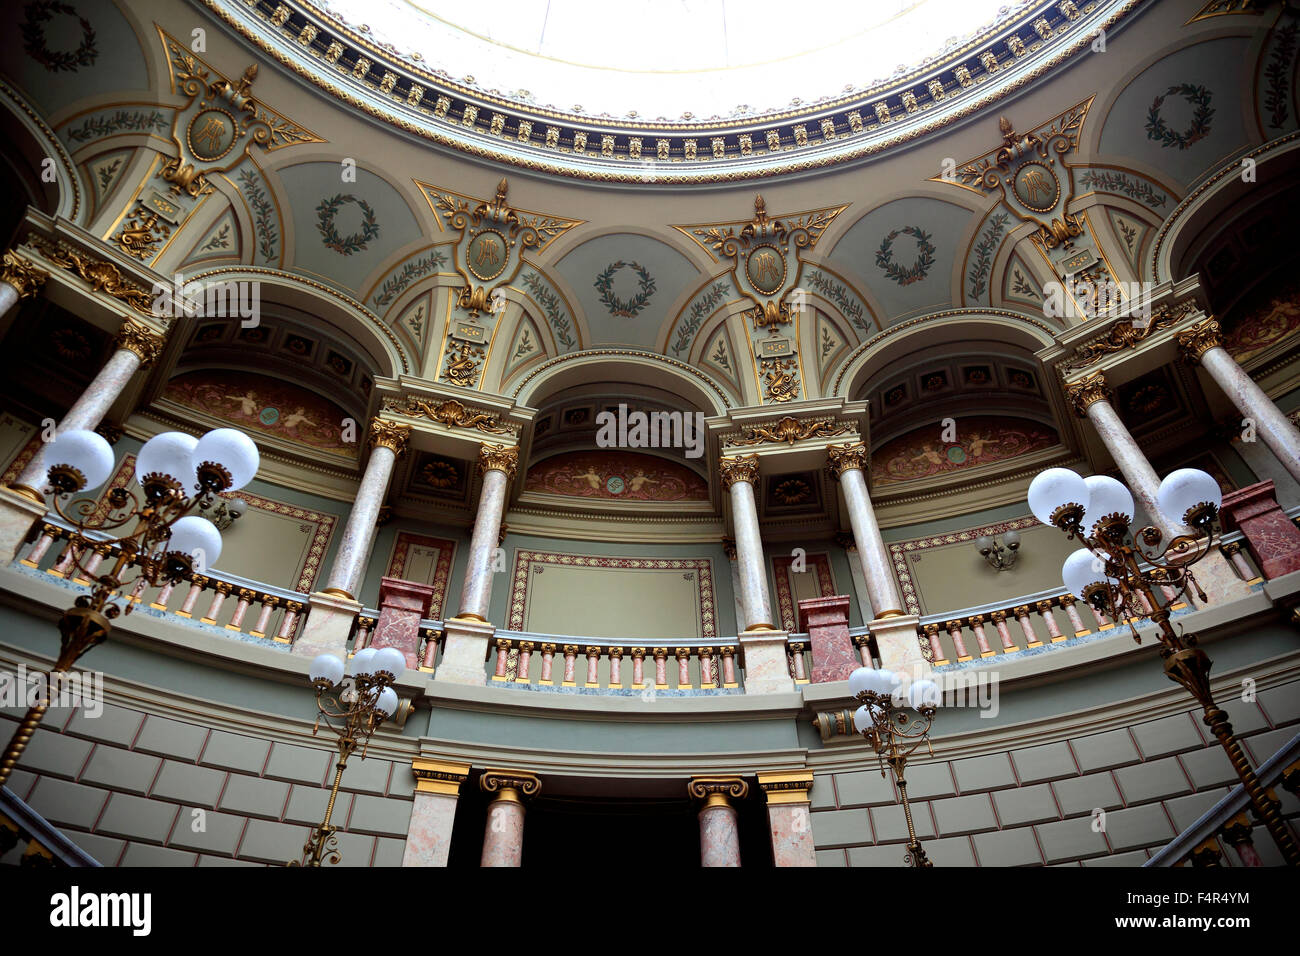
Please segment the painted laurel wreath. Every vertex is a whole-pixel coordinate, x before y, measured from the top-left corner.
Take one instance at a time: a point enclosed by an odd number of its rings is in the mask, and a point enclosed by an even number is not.
[[[95,32],[88,19],[79,16],[73,7],[57,0],[38,0],[25,6],[25,19],[22,29],[25,51],[37,62],[52,72],[67,71],[74,72],[82,67],[92,65],[98,55]],[[75,51],[53,51],[48,48],[45,33],[45,24],[56,15],[72,16],[78,20],[82,30],[82,41]]]
[[[611,264],[597,276],[594,286],[600,293],[600,300],[612,316],[631,318],[636,316],[647,304],[656,289],[656,283],[649,271],[637,263],[619,260]],[[612,287],[614,274],[628,266],[637,274],[639,291],[628,300],[622,301],[614,295]]]
[[[1215,111],[1210,105],[1212,95],[1206,87],[1185,83],[1169,87],[1165,94],[1155,98],[1148,113],[1145,129],[1149,139],[1159,141],[1164,148],[1175,147],[1183,151],[1207,136],[1210,131],[1210,120]],[[1179,93],[1190,104],[1196,107],[1189,126],[1182,132],[1171,130],[1159,114],[1166,97]]]
[[[933,265],[936,248],[930,241],[931,235],[918,227],[908,226],[892,231],[885,237],[876,253],[876,265],[884,271],[885,275],[903,287],[924,279]],[[911,236],[915,239],[918,253],[916,260],[910,268],[904,269],[893,262],[892,244],[895,238],[903,234]]]
[[[321,202],[316,209],[318,217],[318,228],[325,246],[342,255],[349,255],[365,249],[368,243],[379,235],[379,228],[374,211],[365,201],[350,194],[341,194]],[[362,215],[361,231],[344,236],[340,235],[335,228],[334,222],[337,211],[343,204],[353,202],[360,208]]]

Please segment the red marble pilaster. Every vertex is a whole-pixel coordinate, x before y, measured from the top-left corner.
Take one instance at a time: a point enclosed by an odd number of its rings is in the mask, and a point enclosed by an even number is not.
[[[373,648],[394,647],[402,651],[406,657],[408,669],[418,669],[420,662],[418,658],[420,647],[420,621],[428,613],[434,590],[432,586],[384,576],[381,580],[380,595],[380,613],[368,645]]]
[[[846,594],[827,597],[804,599],[799,602],[800,624],[802,630],[808,633],[813,662],[811,683],[845,680],[860,664],[848,631],[849,598]]]
[[[1228,531],[1240,528],[1250,551],[1265,578],[1271,579],[1300,569],[1300,531],[1281,509],[1274,495],[1274,482],[1266,480],[1224,495],[1221,511],[1224,529]]]

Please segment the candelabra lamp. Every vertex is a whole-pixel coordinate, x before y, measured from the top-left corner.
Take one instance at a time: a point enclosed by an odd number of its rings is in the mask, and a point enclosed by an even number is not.
[[[1029,486],[1028,504],[1039,521],[1056,527],[1085,546],[1068,556],[1061,570],[1066,588],[1100,612],[1128,622],[1135,641],[1142,642],[1133,620],[1147,617],[1155,624],[1166,675],[1187,690],[1204,709],[1203,720],[1225,751],[1258,816],[1277,843],[1289,865],[1300,865],[1300,852],[1280,816],[1278,804],[1263,790],[1234,735],[1227,714],[1216,705],[1209,681],[1212,659],[1198,646],[1195,634],[1179,634],[1170,623],[1170,605],[1190,589],[1204,602],[1205,597],[1190,567],[1207,554],[1213,541],[1222,497],[1217,481],[1198,469],[1181,469],[1168,474],[1158,489],[1156,506],[1163,514],[1180,517],[1191,533],[1175,535],[1161,550],[1162,531],[1150,525],[1129,534],[1135,513],[1133,496],[1121,482],[1106,476],[1084,478],[1069,469],[1053,468],[1040,473]]]
[[[981,535],[976,542],[976,549],[995,570],[1002,571],[1014,567],[1018,558],[1021,541],[1019,533],[1013,530],[1009,530],[1003,534],[1001,543],[989,535]]]
[[[136,459],[136,477],[142,496],[127,488],[111,488],[101,502],[92,497],[72,498],[76,493],[99,487],[115,469],[112,448],[103,437],[90,430],[71,430],[58,434],[45,450],[48,488],[55,512],[69,525],[70,580],[81,578],[91,581],[91,591],[76,598],[58,622],[62,648],[45,686],[48,691],[56,674],[67,672],[84,654],[109,636],[112,620],[131,611],[144,587],[173,583],[208,570],[218,559],[223,541],[217,528],[205,518],[191,513],[223,491],[244,487],[257,472],[260,457],[253,441],[236,429],[215,429],[198,439],[178,432],[163,432],[144,443]],[[49,706],[48,693],[28,710],[0,760],[0,787],[6,781]],[[106,574],[82,564],[82,556],[94,551],[116,557]]]
[[[334,777],[322,823],[312,829],[304,846],[301,861],[291,861],[286,865],[320,867],[324,861],[337,865],[342,858],[337,842],[337,828],[330,821],[343,775],[349,758],[359,746],[364,761],[370,737],[384,721],[397,712],[398,697],[392,685],[407,666],[404,654],[395,648],[366,648],[351,657],[351,674],[345,674],[344,660],[333,654],[325,653],[314,658],[308,673],[315,690],[318,714],[312,733],[318,733],[322,719],[337,736],[338,758]]]
[[[866,739],[878,756],[883,777],[886,763],[893,771],[898,785],[908,833],[906,863],[917,868],[933,867],[916,835],[907,794],[905,772],[907,759],[924,742],[932,756],[929,734],[941,696],[938,686],[928,679],[915,682],[908,687],[906,700],[919,716],[914,716],[904,709],[898,693],[900,679],[891,671],[860,667],[849,676],[850,694],[861,703],[853,715],[854,727]]]

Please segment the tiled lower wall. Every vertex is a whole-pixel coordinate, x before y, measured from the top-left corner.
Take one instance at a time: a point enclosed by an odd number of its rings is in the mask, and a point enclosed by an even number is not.
[[[50,709],[10,778],[7,786],[104,866],[276,865],[299,859],[310,827],[322,819],[333,777],[335,751],[271,741],[105,704],[103,714],[93,719],[69,708]],[[334,812],[343,866],[400,865],[412,804],[413,779],[409,765],[372,757],[361,761],[359,753],[350,757]],[[22,710],[8,707],[0,718],[0,739],[8,741]],[[323,731],[322,743],[335,739]]]
[[[906,775],[917,833],[935,866],[1106,865],[1139,866],[1222,797],[1238,781],[1226,756],[1201,722],[1199,709],[1115,730],[1007,752],[963,759],[909,764]],[[873,762],[868,769],[814,775],[812,825],[819,866],[904,866],[905,821],[890,771],[883,778]],[[1252,704],[1237,700],[1221,702],[1256,767],[1300,731],[1300,682],[1262,691]],[[1254,846],[1267,865],[1282,865],[1281,856],[1265,829],[1254,828]],[[1300,817],[1300,800],[1278,787],[1275,791],[1294,830]],[[1104,829],[1094,828],[1094,810],[1105,810]],[[1226,864],[1241,865],[1233,850],[1226,849]]]

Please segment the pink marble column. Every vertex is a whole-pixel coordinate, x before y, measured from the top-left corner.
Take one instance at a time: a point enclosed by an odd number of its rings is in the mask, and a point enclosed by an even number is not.
[[[813,784],[813,774],[809,771],[783,771],[771,773],[759,773],[758,782],[767,799],[769,824],[775,867],[816,867],[815,849],[812,835],[809,792]]]
[[[500,541],[502,520],[510,482],[513,478],[518,464],[518,449],[486,445],[481,446],[479,462],[482,475],[482,482],[467,562],[458,616],[486,622],[489,606],[493,573],[493,557]]]
[[[791,656],[791,675],[797,683],[808,683],[804,653],[805,645],[801,642],[794,642],[789,645]]]
[[[939,624],[934,622],[924,625],[923,629],[925,636],[925,641],[929,645],[931,661],[934,665],[939,666],[949,663],[945,656],[941,641],[938,636]]]
[[[1026,649],[1042,646],[1042,642],[1038,640],[1029,615],[1030,609],[1028,605],[1022,605],[1014,608],[1013,613],[1020,625],[1022,633],[1026,641]]]
[[[576,686],[576,656],[579,649],[577,645],[563,645],[564,665],[562,686]]]
[[[667,648],[661,647],[653,648],[653,654],[655,661],[655,682],[657,687],[661,689],[668,687],[666,664]]]
[[[1224,528],[1229,531],[1239,528],[1255,562],[1266,579],[1271,579],[1300,569],[1300,531],[1281,509],[1274,495],[1275,487],[1273,481],[1264,481],[1243,488],[1224,496],[1221,510]]]
[[[758,455],[722,457],[720,467],[723,483],[729,492],[736,545],[741,604],[744,617],[739,626],[745,631],[773,629],[768,588],[754,489],[759,474]]]
[[[497,651],[495,669],[492,677],[493,681],[504,682],[508,680],[508,657],[511,643],[508,639],[500,638],[496,642],[496,647]]]
[[[645,647],[632,647],[633,667],[632,687],[638,689],[644,686],[644,667]]]
[[[946,621],[945,627],[953,641],[958,663],[971,660],[973,655],[968,652],[964,643],[963,628],[963,622],[959,619]]]
[[[722,646],[720,650],[722,661],[722,687],[727,688],[735,688],[738,684],[735,671],[735,662],[734,658],[735,650],[734,646]]]
[[[701,867],[739,867],[741,863],[736,810],[730,805],[729,798],[743,799],[748,792],[748,786],[740,777],[697,777],[688,782],[688,793],[697,800],[704,800],[704,806],[699,813]]]
[[[38,568],[41,561],[58,535],[58,530],[55,526],[47,524],[43,526],[40,536],[27,555],[19,562],[27,567]]]
[[[610,666],[609,675],[609,688],[622,688],[621,673],[621,659],[623,655],[623,648],[620,646],[615,646],[608,649],[609,662]]]
[[[543,643],[541,647],[542,655],[542,666],[539,681],[539,685],[549,685],[553,684],[552,677],[553,661],[556,648],[556,645],[552,643]]]
[[[678,676],[677,681],[679,689],[692,689],[692,684],[689,671],[690,651],[688,648],[676,648],[675,652],[675,656],[678,662]]]
[[[892,566],[868,492],[864,471],[868,462],[866,447],[860,443],[829,448],[830,467],[839,479],[867,585],[868,597],[876,619],[902,615],[904,607]]]
[[[240,588],[237,593],[238,597],[236,607],[230,622],[226,625],[226,629],[241,631],[244,617],[255,595],[252,590]]]
[[[380,612],[369,641],[369,646],[376,649],[394,647],[403,652],[409,669],[419,669],[420,621],[429,611],[433,593],[432,586],[390,577],[382,577],[380,585],[379,607]]]
[[[991,649],[986,636],[984,628],[984,619],[982,615],[975,615],[969,619],[969,624],[975,636],[980,652],[980,656],[983,658],[994,656],[996,652]]]
[[[1221,550],[1229,559],[1241,579],[1248,582],[1262,579],[1253,573],[1241,550],[1240,542],[1232,542],[1221,546]]]
[[[168,603],[175,587],[175,583],[169,580],[160,590],[154,601],[150,603],[150,607],[157,610],[166,611]]]
[[[371,422],[372,447],[347,520],[342,531],[340,541],[329,576],[326,591],[353,600],[359,591],[377,526],[380,510],[383,505],[397,457],[405,449],[410,433],[410,428],[377,419]]]
[[[586,650],[587,662],[587,670],[585,686],[590,687],[599,687],[599,670],[600,650],[599,646],[587,646]]]
[[[525,810],[522,799],[534,795],[540,790],[541,782],[535,775],[521,771],[485,770],[479,782],[484,792],[496,794],[488,809],[481,860],[482,867],[519,867],[522,861]]]
[[[358,616],[355,636],[353,642],[352,652],[355,653],[366,648],[372,630],[375,624],[375,620],[364,616]]]
[[[848,619],[850,598],[844,594],[830,597],[811,598],[798,601],[800,629],[808,634],[812,657],[811,683],[817,683],[844,680],[860,665],[849,634]]]
[[[531,656],[535,643],[530,641],[520,641],[515,683],[526,684],[530,682],[529,672]]]
[[[1065,594],[1059,598],[1061,606],[1065,610],[1074,630],[1074,636],[1083,636],[1091,633],[1091,630],[1085,627],[1076,606],[1076,598],[1070,594]]]
[[[250,635],[257,637],[262,637],[266,636],[271,615],[280,602],[278,597],[268,596],[263,599],[259,614]],[[160,595],[159,600],[163,601],[164,597]]]
[[[470,765],[435,759],[417,758],[412,762],[412,771],[416,779],[412,809],[404,852],[402,866],[446,867],[448,858],[460,787],[468,775]],[[394,773],[402,772],[396,767]]]
[[[697,651],[700,665],[701,681],[701,689],[713,689],[716,685],[714,681],[712,664],[713,654],[713,647],[700,647]]]
[[[175,612],[178,616],[187,617],[191,617],[195,605],[201,592],[208,581],[208,578],[201,576],[196,576],[192,579],[190,588],[179,610]]]
[[[207,613],[200,621],[205,624],[216,625],[218,616],[226,598],[233,590],[233,586],[221,580],[214,585],[215,592]]]
[[[1059,642],[1065,639],[1060,630],[1052,610],[1052,602],[1048,600],[1036,602],[1036,608],[1045,624],[1051,643]]]
[[[990,615],[998,632],[1001,641],[1003,653],[1009,653],[1017,650],[1006,622],[1006,611],[994,611]]]

